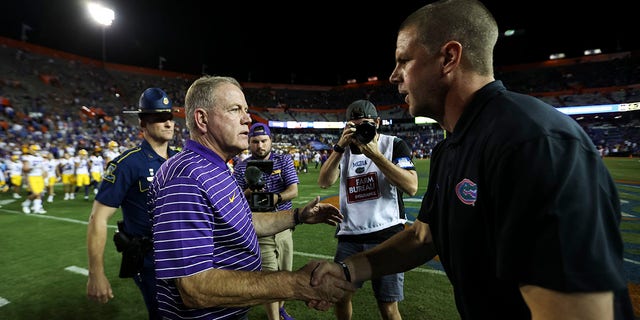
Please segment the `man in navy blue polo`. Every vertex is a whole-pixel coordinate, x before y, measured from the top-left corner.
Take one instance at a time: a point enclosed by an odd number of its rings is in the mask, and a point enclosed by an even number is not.
[[[104,250],[108,235],[107,228],[108,221],[115,213],[118,207],[122,208],[123,222],[119,224],[119,237],[130,240],[117,249],[123,252],[123,261],[119,277],[132,277],[140,289],[149,313],[149,319],[158,319],[153,258],[151,252],[152,227],[147,205],[147,192],[156,172],[163,162],[178,151],[168,145],[174,136],[174,125],[171,101],[163,90],[156,88],[147,88],[140,97],[138,110],[129,112],[138,114],[140,126],[144,138],[139,146],[125,151],[109,162],[93,204],[87,232],[87,240],[89,263],[89,274],[87,286],[87,297],[104,304],[114,297],[110,283],[105,274],[104,267]],[[135,260],[136,252],[144,254],[144,259]]]

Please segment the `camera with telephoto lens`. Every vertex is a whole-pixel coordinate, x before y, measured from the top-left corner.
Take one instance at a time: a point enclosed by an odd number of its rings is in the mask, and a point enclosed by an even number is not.
[[[269,160],[248,160],[245,175],[245,180],[252,191],[250,198],[248,200],[251,210],[258,212],[266,212],[275,211],[276,205],[273,200],[274,196],[274,192],[260,192],[266,184],[263,173],[271,174],[273,169],[273,161]]]
[[[368,121],[364,121],[359,124],[354,126],[353,126],[356,130],[353,135],[356,140],[363,144],[367,144],[375,137],[376,133],[376,123]]]

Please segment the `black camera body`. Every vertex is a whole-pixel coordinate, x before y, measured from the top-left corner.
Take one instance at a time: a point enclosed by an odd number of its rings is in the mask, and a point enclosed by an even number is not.
[[[356,130],[353,135],[356,140],[363,144],[366,144],[373,140],[376,134],[376,123],[368,121],[364,121],[359,124],[354,126]]]
[[[251,197],[249,200],[250,207],[252,211],[259,212],[268,212],[275,211],[276,206],[273,200],[274,193],[270,192],[252,192]]]
[[[273,200],[274,196],[274,192],[261,192],[266,183],[263,177],[263,173],[271,174],[273,167],[273,160],[248,160],[245,175],[245,179],[249,187],[252,191],[250,198],[248,200],[251,210],[258,212],[266,212],[275,211],[276,205]]]

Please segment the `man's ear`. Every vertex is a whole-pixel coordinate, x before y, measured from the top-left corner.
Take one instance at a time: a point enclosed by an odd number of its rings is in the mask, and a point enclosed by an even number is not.
[[[197,108],[194,112],[194,119],[195,127],[199,129],[202,132],[207,132],[208,112],[201,108]]]
[[[443,73],[447,74],[460,65],[462,54],[462,50],[463,50],[462,46],[459,42],[455,41],[449,41],[442,46],[442,53],[444,58],[443,63]]]

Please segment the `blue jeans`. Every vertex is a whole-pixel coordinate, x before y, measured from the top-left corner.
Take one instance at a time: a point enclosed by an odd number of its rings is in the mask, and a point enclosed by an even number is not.
[[[372,287],[375,296],[378,301],[391,302],[404,300],[403,288],[404,280],[404,273],[389,274],[376,279],[371,279]],[[339,241],[334,259],[334,261],[341,261],[354,254],[360,252],[365,251],[378,245],[374,243],[360,243]],[[358,288],[362,288],[363,282],[354,283]]]

